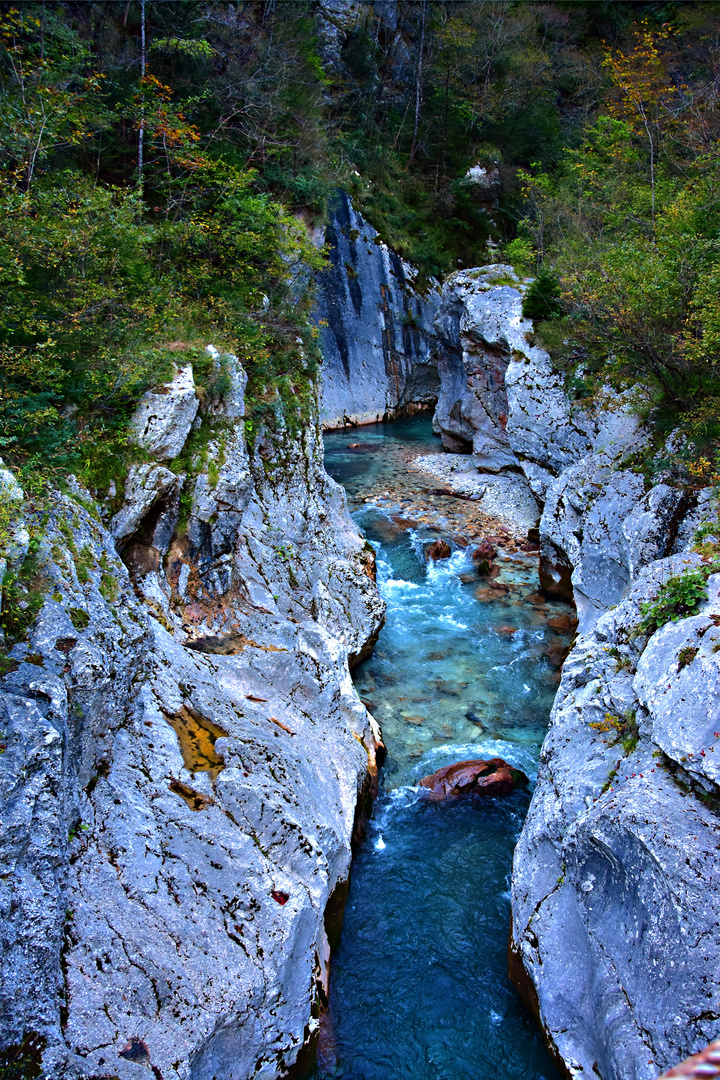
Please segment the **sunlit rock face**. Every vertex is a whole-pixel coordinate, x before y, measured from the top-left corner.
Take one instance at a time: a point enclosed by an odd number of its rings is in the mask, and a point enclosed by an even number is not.
[[[184,474],[152,460],[132,469],[111,513],[78,486],[51,497],[39,553],[48,594],[27,643],[13,647],[11,669],[0,682],[3,752],[0,756],[2,811],[0,920],[5,952],[0,1002],[5,1043],[21,1047],[26,1032],[35,1032],[32,1053],[41,1055],[43,1074],[56,1078],[106,1075],[131,1080],[151,1073],[167,1080],[281,1076],[312,1032],[311,1010],[326,976],[328,949],[323,920],[328,898],[347,877],[358,806],[375,774],[379,729],[354,692],[348,666],[374,641],[385,614],[373,581],[374,557],[347,513],[344,492],[323,471],[319,428],[312,422],[299,438],[259,431],[249,446],[242,423],[244,375],[235,357],[227,356],[230,392],[224,400],[199,400],[189,368],[142,403],[132,426],[150,456],[177,458],[198,419],[211,427],[202,457]]]
[[[432,354],[433,322],[439,301],[439,289],[432,283],[423,294],[416,287],[417,272],[381,241],[377,233],[354,209],[349,196],[341,192],[336,196],[326,235],[329,251],[329,267],[318,278],[317,317],[321,332],[321,346],[324,360],[321,376],[321,422],[325,429],[379,421],[434,406],[438,393],[437,367]]]
[[[720,1027],[719,941],[720,875],[717,865],[720,733],[718,682],[720,677],[718,576],[709,579],[709,598],[698,615],[665,625],[649,638],[637,632],[642,604],[655,596],[661,581],[701,562],[695,554],[656,561],[642,571],[627,597],[580,639],[566,661],[543,752],[538,783],[515,855],[512,886],[514,975],[538,1013],[549,1040],[573,1077],[609,1080],[649,1080],[719,1035]]]

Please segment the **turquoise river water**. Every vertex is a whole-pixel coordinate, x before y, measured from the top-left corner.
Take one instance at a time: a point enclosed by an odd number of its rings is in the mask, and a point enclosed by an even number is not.
[[[317,1080],[522,1080],[559,1080],[534,1024],[508,980],[509,880],[513,851],[530,799],[524,791],[503,799],[460,798],[443,803],[429,801],[417,786],[419,779],[446,764],[470,758],[502,757],[534,778],[557,679],[548,655],[560,640],[547,621],[572,612],[562,604],[544,604],[538,593],[537,566],[531,555],[500,555],[497,598],[489,600],[467,552],[457,549],[449,559],[426,564],[422,545],[439,534],[424,526],[394,525],[389,512],[364,509],[355,516],[378,553],[378,584],[388,606],[387,621],[373,656],[354,672],[358,693],[382,725],[388,753],[368,834],[354,861],[340,944],[332,960],[329,1013],[323,1022]],[[420,443],[432,453],[440,450],[426,417],[361,430],[361,439],[371,452],[359,454],[347,448],[353,437],[339,432],[326,436],[326,467],[357,503],[392,478],[398,444]]]

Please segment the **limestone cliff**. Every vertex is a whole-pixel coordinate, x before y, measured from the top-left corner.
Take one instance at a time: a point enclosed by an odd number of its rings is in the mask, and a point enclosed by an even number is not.
[[[650,452],[650,436],[632,410],[632,401],[609,390],[591,411],[571,403],[546,351],[534,344],[532,322],[522,317],[522,296],[525,286],[509,266],[497,265],[453,274],[444,284],[442,301],[436,321],[441,388],[434,423],[448,449],[470,452],[478,470],[495,473],[522,471],[539,504],[538,512],[543,583],[548,590],[573,591],[582,631],[589,629],[602,612],[620,600],[641,569],[652,561],[682,549],[686,538],[681,521],[707,500],[707,493],[690,496],[666,483],[647,484],[639,471],[624,466],[630,458]]]
[[[141,403],[132,426],[148,460],[132,468],[111,515],[77,485],[46,497],[42,506],[16,498],[15,536],[26,526],[38,545],[36,586],[46,597],[26,642],[14,645],[2,682],[2,815],[3,1034],[19,1059],[42,1058],[43,1075],[59,1077],[176,1078],[238,1080],[283,1075],[313,1031],[329,953],[323,920],[329,900],[347,878],[356,815],[373,776],[380,731],[354,693],[348,665],[373,643],[384,614],[373,581],[373,557],[347,514],[344,493],[323,471],[318,428],[314,423],[299,437],[262,431],[249,446],[243,430],[244,375],[235,358],[215,356],[228,370],[230,390],[223,400],[198,399],[189,367]]]
[[[719,939],[720,877],[717,864],[720,733],[720,617],[719,576],[710,578],[709,599],[698,615],[667,623],[649,637],[639,631],[642,603],[654,597],[664,579],[700,562],[699,555],[687,554],[656,561],[646,568],[624,600],[598,620],[593,629],[578,640],[565,663],[545,742],[537,785],[515,856],[512,889],[513,926],[511,971],[531,1002],[567,1074],[585,1080],[650,1080],[718,1036],[720,1025]]]
[[[323,357],[321,400],[321,420],[326,429],[374,422],[433,406],[437,398],[438,376],[432,353],[432,326],[440,295],[434,286],[423,296],[416,287],[416,271],[383,243],[375,230],[354,210],[350,198],[340,191],[335,200],[326,235],[329,251],[329,267],[319,276],[317,309]]]
[[[698,615],[669,623],[650,635],[641,633],[641,605],[655,597],[662,582],[702,560],[691,549],[696,526],[715,517],[709,491],[687,493],[664,480],[651,484],[631,465],[652,452],[649,432],[636,417],[627,398],[608,391],[592,411],[572,405],[547,353],[533,344],[532,323],[522,318],[522,284],[510,267],[496,266],[455,274],[446,282],[437,322],[441,387],[435,422],[448,448],[468,452],[479,469],[491,472],[523,471],[540,505],[541,575],[548,591],[572,590],[578,609],[581,633],[564,666],[531,806],[515,855],[512,885],[511,973],[535,1010],[563,1071],[584,1080],[649,1080],[720,1033],[720,983],[717,977],[720,880],[716,864],[719,781],[714,756],[720,753],[718,576],[710,579],[709,599]]]

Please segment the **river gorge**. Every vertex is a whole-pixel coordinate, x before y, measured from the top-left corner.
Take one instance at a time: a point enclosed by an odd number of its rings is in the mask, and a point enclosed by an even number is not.
[[[606,1080],[720,1079],[720,46],[717,4],[689,0],[92,0],[29,0],[0,7],[0,1080]]]
[[[341,939],[331,967],[330,1012],[321,1029],[321,1077],[363,1077],[367,1080],[400,1080],[423,1077],[449,1080],[472,1075],[478,1060],[491,1060],[497,1080],[555,1080],[557,1074],[535,1026],[507,978],[507,946],[510,922],[509,881],[513,849],[527,808],[529,792],[485,800],[473,795],[433,802],[417,781],[441,767],[465,759],[501,757],[534,778],[557,679],[558,649],[566,651],[575,612],[564,603],[546,602],[539,592],[537,553],[499,551],[491,579],[477,573],[469,522],[454,533],[453,553],[446,559],[428,560],[424,551],[444,532],[413,520],[407,461],[401,469],[392,451],[404,446],[431,453],[439,448],[428,417],[325,435],[325,467],[345,485],[353,505],[385,495],[383,510],[363,507],[355,516],[377,551],[379,589],[388,606],[386,623],[372,657],[355,669],[354,680],[361,699],[381,723],[387,754],[367,835],[354,859]]]
[[[73,478],[39,502],[2,468],[3,497],[14,506],[12,566],[30,557],[42,568],[41,605],[24,638],[9,645],[2,687],[3,906],[5,1062],[30,1080],[144,1080],[266,1080],[319,1068],[319,1078],[470,1077],[481,1059],[502,1077],[648,1080],[713,1039],[718,1019],[717,773],[720,595],[712,555],[713,490],[677,487],[661,472],[651,482],[634,463],[650,453],[650,433],[629,396],[606,391],[600,406],[574,402],[521,310],[527,284],[507,264],[457,272],[428,298],[414,296],[407,272],[365,229],[360,272],[340,263],[330,293],[337,349],[324,357],[331,401],[299,430],[246,423],[247,375],[238,357],[208,345],[203,363],[225,373],[225,390],[213,397],[198,387],[190,363],[144,394],[128,424],[139,453],[118,491],[94,494]],[[419,782],[462,760],[508,762],[503,797],[449,796]],[[706,583],[694,613],[642,628],[667,583],[688,572]],[[394,423],[355,425],[341,397],[364,373],[374,388],[373,410]],[[420,343],[407,333],[407,304],[430,329]],[[360,341],[375,302],[374,338]]]

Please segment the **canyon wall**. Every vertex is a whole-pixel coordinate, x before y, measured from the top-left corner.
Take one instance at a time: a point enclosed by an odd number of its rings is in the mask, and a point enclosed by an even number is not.
[[[547,353],[535,345],[532,324],[522,317],[522,283],[507,265],[454,274],[445,284],[437,322],[441,386],[435,423],[448,449],[470,451],[478,468],[491,472],[523,471],[538,501],[542,585],[551,593],[573,593],[580,618],[579,635],[564,666],[530,810],[515,855],[512,883],[511,975],[535,1012],[564,1074],[586,1080],[649,1080],[719,1035],[718,928],[720,921],[720,874],[716,868],[720,781],[714,754],[720,754],[720,574],[709,577],[708,598],[696,615],[668,622],[653,633],[640,629],[644,607],[671,576],[706,565],[707,550],[693,551],[696,527],[717,517],[710,491],[685,492],[661,475],[651,483],[640,466],[652,452],[650,433],[637,418],[628,397],[607,390],[592,411],[573,405]]]
[[[379,730],[355,694],[348,666],[371,647],[385,616],[374,583],[374,557],[348,516],[343,490],[323,472],[319,429],[313,421],[299,437],[261,431],[249,445],[243,427],[245,375],[234,357],[214,357],[227,368],[231,388],[222,400],[199,399],[189,367],[142,401],[131,425],[147,459],[133,467],[112,506],[102,505],[76,484],[47,496],[41,505],[24,496],[7,469],[0,478],[15,503],[15,560],[21,563],[34,539],[43,604],[27,640],[12,647],[2,682],[0,780],[3,819],[0,929],[4,952],[1,1005],[6,1054],[54,1078],[99,1076],[131,1080],[153,1074],[166,1080],[240,1080],[283,1075],[312,1036],[326,981],[329,948],[323,920],[329,902],[348,877],[352,837],[375,775]]]
[[[554,370],[548,353],[535,344],[532,321],[522,317],[523,284],[509,265],[496,265],[457,273],[447,278],[436,323],[441,387],[433,424],[448,449],[469,452],[480,472],[522,472],[537,500],[543,586],[549,591],[572,592],[578,610],[580,633],[590,628],[601,613],[619,601],[644,565],[683,549],[689,533],[681,524],[701,501],[701,513],[707,513],[708,493],[690,495],[662,480],[648,484],[638,464],[651,452],[650,434],[633,411],[631,398],[606,390],[592,410],[574,404],[566,394],[561,375]]]
[[[375,230],[355,211],[348,195],[338,192],[333,204],[326,235],[329,251],[329,266],[318,278],[317,318],[321,331],[321,346],[324,360],[321,375],[321,419],[324,429],[375,422],[432,407],[437,399],[438,376],[432,350],[433,322],[440,298],[438,286],[432,283],[423,295],[416,286],[416,271],[383,243]]]

